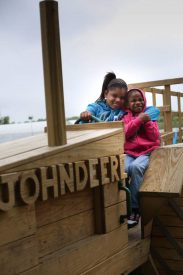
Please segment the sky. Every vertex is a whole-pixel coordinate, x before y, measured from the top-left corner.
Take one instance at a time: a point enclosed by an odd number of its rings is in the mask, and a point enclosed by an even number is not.
[[[183,0],[76,0],[59,0],[59,14],[64,90],[66,118],[78,114],[86,109],[87,104],[95,101],[100,94],[103,79],[105,74],[110,71],[116,72],[117,77],[124,79],[128,83],[133,83],[173,78],[183,77],[183,36],[182,32],[183,20]],[[33,116],[35,120],[46,117],[45,106],[44,85],[41,40],[39,6],[39,0],[0,0],[0,116],[10,116],[11,121],[19,122],[27,120],[29,116]],[[183,91],[183,85],[176,85],[171,88],[176,91]]]

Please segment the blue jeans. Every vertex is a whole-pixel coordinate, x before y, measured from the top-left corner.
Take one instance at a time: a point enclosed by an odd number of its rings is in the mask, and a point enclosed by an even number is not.
[[[142,183],[145,171],[147,168],[149,164],[150,153],[143,155],[136,157],[130,155],[126,155],[125,160],[125,171],[130,179],[130,187],[132,202],[131,200],[132,206],[132,208],[139,208],[138,196],[138,192],[141,184]]]

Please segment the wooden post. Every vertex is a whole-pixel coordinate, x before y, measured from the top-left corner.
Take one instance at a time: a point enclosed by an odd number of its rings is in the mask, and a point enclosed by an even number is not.
[[[156,106],[156,94],[155,89],[152,88],[152,93],[153,105]]]
[[[168,111],[164,112],[164,128],[165,132],[171,132],[172,130],[172,124],[171,107],[171,98],[170,89],[170,85],[165,85],[165,90],[163,92],[163,105],[169,105],[170,107],[170,111]],[[173,142],[168,143],[170,144]]]
[[[66,144],[65,118],[64,101],[63,89],[62,68],[61,61],[60,38],[59,31],[58,8],[58,2],[51,0],[48,0],[40,2],[41,33],[42,37],[42,49],[43,55],[44,75],[45,91],[46,103],[47,122],[48,144],[50,146],[55,146],[62,145]]]
[[[178,125],[179,131],[179,135],[178,142],[181,143],[182,141],[182,122],[181,107],[181,100],[180,93],[178,93],[178,98],[177,96],[178,102],[178,123],[179,127]]]

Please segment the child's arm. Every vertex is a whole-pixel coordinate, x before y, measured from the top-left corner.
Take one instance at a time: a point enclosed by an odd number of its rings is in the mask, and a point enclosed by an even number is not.
[[[150,121],[150,118],[148,114],[144,113],[140,113],[136,118],[131,120],[127,122],[127,117],[124,117],[123,122],[124,120],[125,128],[125,135],[126,139],[133,137],[137,132],[138,131],[140,126],[143,125],[149,121]]]
[[[90,103],[87,107],[86,111],[85,111],[80,114],[80,118],[83,120],[91,120],[91,116],[93,115],[96,116],[97,107],[96,103],[92,103],[91,105]]]
[[[144,122],[138,117],[137,117],[134,119],[128,122],[126,121],[125,116],[123,120],[124,122],[125,135],[126,139],[128,139],[135,135],[139,128]]]
[[[159,124],[155,121],[149,121],[145,123],[144,126],[146,133],[147,138],[152,141],[156,141],[160,136],[158,125]]]

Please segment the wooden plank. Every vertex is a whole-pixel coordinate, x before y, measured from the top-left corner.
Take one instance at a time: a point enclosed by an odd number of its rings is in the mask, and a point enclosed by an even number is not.
[[[175,275],[180,274],[178,272],[180,272],[181,275],[182,273],[183,275],[183,261],[181,260],[182,261],[167,260],[166,261],[167,265],[170,267],[173,272],[172,274],[174,275],[175,273]],[[158,266],[160,269],[161,271],[161,266]]]
[[[160,275],[160,274],[151,255],[149,255],[149,258],[147,262],[142,265],[139,269],[140,272],[142,272],[142,274],[155,275]]]
[[[182,145],[174,146],[170,146],[156,149],[151,155],[149,167],[146,171],[143,182],[140,189],[140,195],[150,194],[158,196],[158,195],[165,196],[177,196],[181,193],[182,187],[183,177],[182,170],[183,154],[183,150]]]
[[[155,247],[158,252],[162,257],[163,259],[167,260],[167,259],[171,260],[175,260],[177,261],[182,260],[182,257],[178,254],[176,250],[172,248],[160,248],[158,245],[158,247],[153,245],[153,247]]]
[[[154,87],[161,86],[169,85],[182,84],[183,82],[183,78],[173,78],[175,79],[171,79],[159,80],[146,82],[138,83],[128,84],[128,87],[129,89],[137,87],[142,88]]]
[[[159,227],[159,229],[161,232],[167,239],[171,244],[172,246],[172,248],[176,249],[177,253],[179,253],[180,256],[183,257],[183,250],[181,245],[177,242],[175,237],[170,233],[168,228],[164,225],[160,218],[156,218],[155,220],[155,224]]]
[[[168,275],[166,270],[165,270],[161,268],[159,268],[159,272],[161,272],[158,274],[163,275]],[[176,274],[175,271],[173,271],[173,275],[182,275],[182,271],[178,272],[180,271],[176,271]]]
[[[44,202],[40,201],[36,201],[36,215],[37,227],[40,227],[60,220],[80,213],[84,211],[91,210],[93,207],[93,194],[92,189],[88,189],[83,191],[75,193],[69,194],[67,194],[57,199],[50,199]]]
[[[103,185],[104,193],[104,206],[107,207],[111,205],[113,205],[120,202],[126,201],[126,195],[125,191],[121,190],[118,189],[118,184],[117,182],[115,183],[111,183],[104,186]]]
[[[71,125],[67,125],[66,127],[67,131],[76,131],[87,130],[91,130],[106,129],[119,128],[123,128],[123,122],[121,121],[111,121],[113,122],[108,122],[92,123],[79,124]]]
[[[108,207],[104,209],[105,213],[105,232],[107,233],[114,230],[115,229],[120,227],[121,226],[120,221],[120,216],[122,215],[126,215],[127,213],[126,205],[126,201],[113,205]]]
[[[26,170],[43,166],[48,166],[61,163],[65,163],[74,162],[79,160],[83,160],[95,158],[99,158],[105,156],[109,156],[117,154],[124,153],[122,143],[123,145],[123,136],[120,131],[117,130],[117,133],[113,134],[102,135],[98,140],[95,133],[93,139],[84,140],[83,142],[79,142],[69,146],[64,149],[63,146],[54,150],[50,150],[45,149],[41,152],[36,150],[31,154],[26,153],[14,158],[12,158],[0,162],[0,169],[1,173]]]
[[[28,137],[21,139],[0,144],[0,159],[2,159],[15,155],[29,151],[34,150],[38,148],[43,147],[47,145],[47,135],[45,134],[39,134],[39,135]]]
[[[174,132],[173,131],[171,132],[161,134],[161,146],[164,146],[171,143],[173,140]]]
[[[48,133],[48,146],[56,146],[66,144],[66,137],[65,114],[63,84],[62,72],[61,57],[60,42],[59,25],[58,6],[58,2],[52,1],[41,1],[40,4],[41,33],[42,41],[42,46],[44,74],[45,91],[46,105],[47,121]]]
[[[108,155],[115,155],[115,152],[119,152],[123,153],[123,149],[121,145],[124,142],[122,130],[116,129],[103,129],[99,131],[95,131],[90,134],[70,140],[70,144],[54,147],[55,148],[49,147],[45,147],[35,150],[14,156],[6,159],[0,160],[0,172],[3,173],[6,171],[12,171],[10,170],[16,171],[21,170],[19,166],[21,166],[23,170],[27,169],[26,167],[32,166],[31,163],[40,162],[44,163],[43,166],[45,165],[45,159],[48,158],[53,159],[54,157],[59,155],[64,157],[68,155],[69,150],[77,152],[75,155],[75,159],[77,155],[77,160],[79,160],[78,150],[84,151],[81,149],[89,146],[87,145],[92,145],[100,143],[103,148],[99,151],[103,151],[102,156],[106,156],[109,151],[111,153]],[[95,156],[100,157],[100,152],[98,156],[96,149],[94,148],[92,149],[95,153]],[[87,155],[85,151],[85,159],[90,158],[91,154]],[[108,148],[107,146],[109,145],[108,140],[110,140],[111,144]],[[57,164],[62,162],[60,161],[59,163],[57,158]],[[121,146],[120,151],[119,146]],[[47,163],[50,165],[50,162]],[[66,161],[61,161],[64,162]]]
[[[143,90],[147,92],[151,92],[153,94],[163,94],[163,89],[154,88],[146,87],[148,88],[143,88]]]
[[[39,265],[35,267],[34,267],[23,272],[21,272],[21,275],[41,275],[39,269]]]
[[[36,232],[35,210],[34,206],[28,206],[22,205],[24,206],[15,207],[9,211],[5,212],[0,211],[0,227],[1,231],[0,238],[0,245],[6,244],[10,242],[15,241],[19,239],[24,238],[31,235]]]
[[[162,257],[156,249],[157,248],[151,247],[151,254],[153,258],[155,264],[157,268],[161,275],[161,269],[162,269],[167,272],[165,273],[168,275],[174,275],[174,273],[170,266],[167,263]]]
[[[119,227],[119,223],[120,215],[123,214],[127,214],[122,211],[123,208],[121,208],[122,213],[120,214],[118,209],[118,214],[117,216],[117,211],[115,216],[115,210],[112,211],[113,207],[111,208],[111,212],[113,219],[113,224],[111,224],[111,216],[107,214],[110,209],[105,208],[103,207],[114,205],[115,203],[115,207],[117,207],[117,203],[121,201],[124,201],[124,193],[119,191],[118,188],[118,182],[114,182],[103,186],[100,186],[94,189],[94,195],[95,227],[95,232],[99,234],[105,233],[115,229],[115,228]],[[124,155],[121,155],[119,160],[117,157],[113,156],[110,157],[110,168],[109,165],[108,166],[108,171],[106,166],[105,170],[104,168],[103,174],[105,175],[105,178],[109,180],[109,179],[108,173],[109,169],[112,176],[110,177],[112,181],[120,179],[119,175],[123,175],[125,170],[124,165]],[[121,166],[122,166],[120,170],[119,167],[118,162],[120,162]],[[103,158],[103,162],[104,160],[106,161],[106,158]],[[107,163],[106,163],[107,165],[109,160],[109,159],[107,159]],[[126,207],[125,209],[126,212]],[[126,202],[125,205],[126,206]]]
[[[92,267],[111,256],[115,253],[121,250],[127,246],[128,238],[128,233],[126,225],[124,225],[119,228],[107,234],[99,235],[95,235],[65,248],[45,257],[41,259],[42,264],[40,266],[40,273],[45,275],[49,274],[56,275],[61,274],[65,274],[69,275],[73,274],[77,275]]]
[[[161,209],[164,205],[168,205],[166,198],[157,197],[143,196],[141,197],[140,198],[140,204],[141,216],[142,224],[143,226],[147,224],[149,222],[156,216],[158,215]]]
[[[183,207],[183,198],[174,198],[174,200],[177,204],[178,206]]]
[[[41,148],[47,146],[47,134],[40,134],[34,136],[28,137],[21,139],[0,144],[0,159],[4,159],[12,156],[24,153]],[[83,136],[91,133],[91,130],[85,130],[81,131],[68,131],[67,134],[67,140],[69,140]]]
[[[132,271],[147,261],[148,258],[150,241],[149,239],[144,239],[146,240],[142,240],[139,242],[135,242],[133,245],[129,246],[125,249],[124,249],[110,257],[106,260],[100,263],[94,267],[82,273],[83,274],[88,274],[86,275],[93,274],[118,275],[124,273],[124,272],[128,273]]]
[[[172,248],[172,246],[170,242],[165,238],[167,237],[161,236],[155,236],[153,235],[151,239],[151,245],[152,245],[159,248]],[[183,238],[176,238],[176,240],[180,246],[183,246]]]
[[[94,234],[94,221],[93,212],[94,211],[90,210],[79,214],[63,219],[54,223],[43,226],[38,228],[37,233],[38,242],[39,246],[39,254],[41,258],[45,255],[52,253],[57,250],[58,250],[80,240],[88,237]]]
[[[171,106],[169,105],[165,105],[157,108],[161,111],[159,112],[170,112],[171,110]]]
[[[142,230],[142,234],[143,238],[145,238],[151,235],[153,221],[154,217],[158,216],[163,215],[168,211],[168,215],[170,215],[170,220],[173,216],[173,218],[177,215],[173,211],[169,206],[168,201],[166,198],[157,196],[158,197],[145,196],[141,196],[140,200],[141,218]]]
[[[38,260],[37,241],[35,235],[32,235],[32,236],[24,238],[20,240],[4,245],[0,247],[0,266],[1,274],[4,275],[18,274],[38,264]]]
[[[176,117],[178,116],[178,112],[174,111],[171,111],[171,115],[173,117],[171,118]]]
[[[179,94],[179,92],[172,91],[170,92],[172,96],[178,96]]]
[[[176,227],[168,226],[166,227],[167,229],[174,238],[178,239],[183,238],[183,228],[181,227]],[[153,226],[152,233],[153,237],[154,236],[162,237],[163,235],[160,231],[157,226]]]

